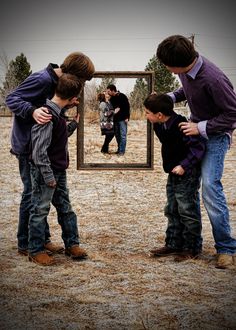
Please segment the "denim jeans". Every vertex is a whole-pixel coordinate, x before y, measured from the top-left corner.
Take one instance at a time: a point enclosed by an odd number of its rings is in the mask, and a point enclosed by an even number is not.
[[[118,153],[125,153],[126,148],[127,136],[127,123],[124,121],[118,121],[120,122],[115,122],[114,125],[115,135],[118,146]]]
[[[35,255],[44,250],[45,238],[44,231],[45,233],[46,222],[45,220],[50,210],[50,204],[53,204],[57,211],[58,221],[62,230],[62,238],[64,242],[65,248],[78,244],[79,244],[79,240],[76,214],[73,212],[69,198],[69,193],[67,186],[66,171],[58,172],[53,171],[57,184],[55,189],[47,186],[38,168],[32,165],[31,170],[33,192],[32,193],[32,199],[33,205],[30,217],[29,226],[29,251],[30,255]]]
[[[168,176],[166,188],[167,198],[167,202],[165,208],[165,215],[168,219],[168,224],[166,232],[166,246],[176,249],[188,250],[196,254],[201,252],[202,248],[202,240],[201,233],[202,227],[201,220],[200,203],[199,192],[198,192],[200,185],[200,169],[195,168],[191,174],[185,174],[182,176],[178,176],[170,173]]]
[[[213,235],[215,242],[215,246],[217,253],[228,254],[232,255],[232,254],[236,253],[236,240],[231,235],[231,231],[229,221],[229,212],[221,181],[223,173],[225,156],[229,146],[229,136],[225,134],[221,135],[213,136],[207,140],[207,149],[202,164],[202,194],[203,202],[208,214],[212,227]]]
[[[18,162],[20,175],[23,185],[23,190],[20,204],[19,213],[18,230],[17,234],[18,244],[18,250],[28,250],[28,229],[30,213],[31,208],[32,204],[31,203],[32,187],[30,171],[29,156],[27,155],[17,155]],[[45,232],[45,241],[50,243],[50,235],[48,223],[46,221]]]

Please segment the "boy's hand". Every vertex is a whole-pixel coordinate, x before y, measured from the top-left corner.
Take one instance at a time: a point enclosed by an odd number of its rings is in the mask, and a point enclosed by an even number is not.
[[[57,184],[58,183],[54,180],[53,180],[47,183],[48,188],[49,187],[55,189]]]
[[[182,176],[185,172],[185,171],[181,165],[177,165],[176,168],[175,166],[171,172],[174,174]]]
[[[50,114],[49,113],[48,109],[45,107],[41,107],[36,109],[35,109],[32,115],[34,119],[37,123],[42,125],[47,123],[52,119],[52,115]]]
[[[182,122],[180,123],[179,124],[180,130],[183,131],[184,134],[188,136],[191,135],[199,135],[199,132],[197,123],[189,122]]]
[[[78,123],[79,123],[80,116],[79,112],[73,119]]]
[[[114,113],[117,114],[120,110],[120,108],[118,107],[114,109]]]

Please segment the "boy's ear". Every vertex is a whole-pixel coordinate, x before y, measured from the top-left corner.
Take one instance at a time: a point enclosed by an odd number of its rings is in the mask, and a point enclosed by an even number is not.
[[[77,96],[75,96],[69,99],[71,100],[68,101],[77,102],[79,101]]]

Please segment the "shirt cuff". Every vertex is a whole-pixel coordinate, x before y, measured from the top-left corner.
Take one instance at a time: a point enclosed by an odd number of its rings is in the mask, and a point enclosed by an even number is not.
[[[181,161],[179,165],[181,165],[185,171],[185,172],[190,168],[190,164],[188,160],[189,159],[183,159],[185,160]]]
[[[29,115],[32,116],[33,116],[33,112],[38,108],[35,106],[29,109]]]
[[[206,131],[207,119],[206,121],[202,121],[197,124],[198,129],[201,136],[202,136],[206,139],[208,139],[208,137]]]
[[[174,104],[175,102],[176,104],[176,98],[173,92],[167,92],[169,93],[165,93],[172,98]]]

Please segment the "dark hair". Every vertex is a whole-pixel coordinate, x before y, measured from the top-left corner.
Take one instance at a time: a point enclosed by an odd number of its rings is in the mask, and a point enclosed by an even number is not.
[[[106,101],[105,94],[103,93],[99,93],[97,96],[97,100],[100,102],[105,102]]]
[[[55,90],[55,94],[64,100],[73,98],[74,97],[78,97],[81,91],[84,86],[84,81],[77,78],[77,76],[70,74],[64,73],[59,77],[57,85]]]
[[[117,90],[115,85],[113,84],[109,84],[107,87],[107,89],[111,89],[109,90],[114,91],[116,92]]]
[[[193,43],[187,38],[183,36],[179,35],[174,35],[168,37],[161,42],[158,46],[156,54],[157,58],[165,65],[171,67],[186,67],[190,65],[195,59],[199,54],[195,51]]]
[[[61,68],[63,73],[69,73],[75,75],[80,79],[89,80],[91,80],[94,74],[95,70],[94,65],[90,58],[81,52],[73,52],[67,56],[63,62],[60,67]]]
[[[155,94],[151,94],[145,99],[144,104],[145,108],[154,114],[161,112],[163,115],[170,116],[173,114],[173,101],[171,97],[166,94],[158,94],[160,95]]]

